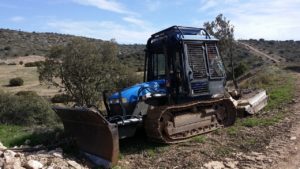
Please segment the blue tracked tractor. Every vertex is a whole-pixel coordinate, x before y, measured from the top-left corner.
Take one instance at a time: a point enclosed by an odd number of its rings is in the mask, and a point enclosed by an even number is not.
[[[124,89],[109,96],[105,93],[102,95],[107,112],[105,115],[92,108],[78,107],[69,108],[63,107],[55,107],[54,109],[62,120],[64,125],[65,132],[71,134],[76,140],[78,145],[87,155],[99,157],[99,162],[107,166],[111,166],[117,163],[119,148],[119,139],[133,136],[138,128],[144,128],[149,139],[156,142],[167,143],[176,143],[184,141],[194,136],[212,131],[221,127],[231,125],[235,122],[236,116],[240,113],[246,113],[253,114],[261,110],[267,103],[267,96],[265,90],[257,91],[254,93],[248,94],[248,98],[233,98],[225,88],[226,81],[225,70],[217,47],[218,39],[208,34],[204,29],[200,28],[173,26],[152,35],[147,42],[145,51],[144,82]]]

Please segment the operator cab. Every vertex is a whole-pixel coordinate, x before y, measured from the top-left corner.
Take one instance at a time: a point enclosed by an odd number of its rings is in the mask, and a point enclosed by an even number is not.
[[[204,29],[200,28],[173,26],[157,33],[153,34],[147,43],[146,49],[145,70],[144,81],[146,82],[164,79],[165,83],[160,87],[166,88],[167,94],[176,99],[189,97],[189,98],[202,97],[219,97],[224,94],[225,72],[218,50],[217,45],[218,40],[211,36]]]

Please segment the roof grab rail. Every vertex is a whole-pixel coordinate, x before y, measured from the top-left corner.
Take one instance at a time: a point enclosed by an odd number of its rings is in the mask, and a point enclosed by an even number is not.
[[[200,35],[202,30],[205,34],[206,38],[211,39],[210,35],[209,34],[205,29],[201,28],[200,27],[199,33]]]
[[[180,28],[176,25],[175,27],[178,29],[181,34],[182,38],[184,38],[184,35]]]

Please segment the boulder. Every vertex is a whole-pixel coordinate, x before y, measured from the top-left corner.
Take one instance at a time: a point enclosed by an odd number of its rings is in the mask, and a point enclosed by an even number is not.
[[[11,150],[7,150],[3,153],[4,159],[6,164],[11,164],[15,161],[15,157],[16,153]]]
[[[7,149],[7,147],[5,147],[0,141],[0,150]]]
[[[34,160],[31,160],[27,161],[27,162],[25,166],[26,169],[41,169],[43,166],[43,164],[38,161]]]
[[[68,160],[67,162],[68,164],[76,169],[81,169],[82,168],[77,162],[72,160]]]

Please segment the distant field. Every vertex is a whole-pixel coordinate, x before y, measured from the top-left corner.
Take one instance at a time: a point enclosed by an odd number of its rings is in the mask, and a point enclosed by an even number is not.
[[[35,67],[25,67],[21,65],[1,65],[0,68],[0,90],[11,92],[15,93],[21,91],[33,91],[37,92],[40,96],[52,96],[58,93],[58,89],[53,87],[47,88],[49,87],[45,85],[41,85],[39,81],[38,76],[37,68]],[[23,86],[15,87],[11,87],[7,86],[9,82],[10,79],[15,77],[20,77],[24,80],[24,84]]]

